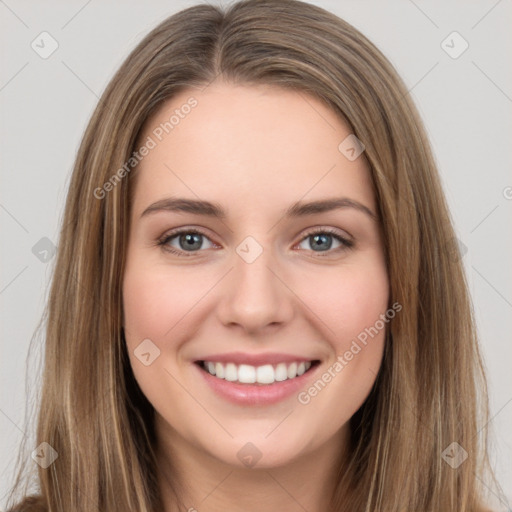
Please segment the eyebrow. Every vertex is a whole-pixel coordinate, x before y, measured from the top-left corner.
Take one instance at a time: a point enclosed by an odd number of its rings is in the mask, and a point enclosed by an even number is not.
[[[217,203],[207,201],[181,198],[165,198],[154,203],[147,207],[141,214],[141,218],[145,216],[159,212],[185,212],[200,215],[209,216],[221,219],[225,219],[227,215],[224,209]],[[285,217],[299,217],[327,212],[344,208],[352,208],[369,216],[372,220],[377,221],[378,217],[371,209],[359,202],[348,198],[342,197],[314,201],[305,203],[300,201],[295,203],[283,212]]]

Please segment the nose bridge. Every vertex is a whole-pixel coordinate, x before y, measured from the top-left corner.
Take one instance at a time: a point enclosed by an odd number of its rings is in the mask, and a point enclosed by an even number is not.
[[[269,324],[282,323],[290,317],[292,309],[289,292],[287,288],[275,274],[279,274],[279,263],[268,243],[265,247],[253,237],[247,237],[236,247],[233,259],[234,268],[230,275],[229,290],[223,295],[221,313],[223,323],[237,323],[249,330],[256,330]]]

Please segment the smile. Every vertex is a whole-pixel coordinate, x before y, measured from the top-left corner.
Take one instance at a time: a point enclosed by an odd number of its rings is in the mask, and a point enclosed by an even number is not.
[[[254,384],[269,385],[275,382],[281,382],[299,377],[309,370],[315,361],[285,363],[283,362],[276,365],[267,364],[259,366],[254,366],[246,364],[242,364],[238,365],[230,362],[226,363],[206,361],[199,362],[203,369],[216,378],[232,382],[237,382],[243,384]]]
[[[240,356],[238,363],[230,362],[237,358],[232,354],[215,358],[224,360],[222,362],[218,361],[198,360],[192,366],[197,371],[201,381],[218,397],[240,406],[268,406],[294,397],[313,379],[320,368],[321,364],[320,360],[295,360],[291,357],[279,357],[276,353],[271,356],[265,355],[252,357]],[[285,363],[282,359],[288,359]]]

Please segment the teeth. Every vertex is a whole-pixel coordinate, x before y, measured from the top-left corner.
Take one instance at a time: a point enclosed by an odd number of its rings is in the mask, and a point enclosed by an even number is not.
[[[220,378],[224,378],[225,377],[225,373],[224,366],[220,363],[215,363],[215,375]]]
[[[295,378],[304,374],[311,366],[311,362],[294,362],[289,364],[285,363],[280,363],[275,366],[268,364],[257,367],[244,364],[238,366],[233,363],[218,363],[208,362],[203,362],[203,368],[212,375],[225,380],[233,382],[248,383],[271,384],[275,382],[279,382]]]
[[[238,378],[239,382],[244,383],[256,383],[256,368],[252,366],[248,365],[240,365],[238,368]]]
[[[297,374],[297,363],[293,363],[289,365],[287,371],[287,377],[290,378],[294,378]]]
[[[275,380],[275,374],[272,365],[263,365],[265,366],[260,366],[256,368],[256,382],[263,384],[272,384]]]
[[[236,381],[238,378],[238,373],[236,365],[232,363],[228,363],[225,368],[225,380],[230,381]]]
[[[288,377],[287,372],[287,368],[285,363],[281,363],[276,366],[276,368],[274,374],[275,381],[282,381],[287,380]]]

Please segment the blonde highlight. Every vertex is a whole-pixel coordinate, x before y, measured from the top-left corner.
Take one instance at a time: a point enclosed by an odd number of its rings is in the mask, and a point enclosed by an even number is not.
[[[54,274],[48,303],[43,386],[37,422],[37,443],[48,442],[59,454],[58,463],[38,471],[39,496],[28,497],[9,511],[150,511],[163,509],[158,490],[158,448],[153,429],[153,409],[137,385],[130,367],[123,336],[122,283],[129,228],[130,206],[137,175],[136,167],[100,199],[94,195],[128,160],[139,145],[145,124],[162,104],[184,89],[205,87],[216,79],[236,84],[268,84],[316,96],[345,121],[364,144],[379,207],[390,285],[390,301],[403,305],[403,312],[389,323],[383,363],[372,393],[350,421],[352,438],[345,467],[339,469],[337,490],[332,499],[332,509],[366,512],[454,511],[483,512],[482,490],[476,475],[492,474],[486,451],[487,430],[480,431],[476,419],[488,419],[487,388],[468,288],[461,261],[453,253],[455,234],[433,155],[420,117],[403,81],[380,51],[350,24],[320,8],[295,0],[248,0],[235,3],[225,10],[207,5],[194,6],[169,17],[148,34],[122,64],[104,92],[86,130],[76,160],[66,202]],[[440,454],[455,440],[471,455],[456,471],[443,461]],[[181,492],[175,481],[176,501]]]

